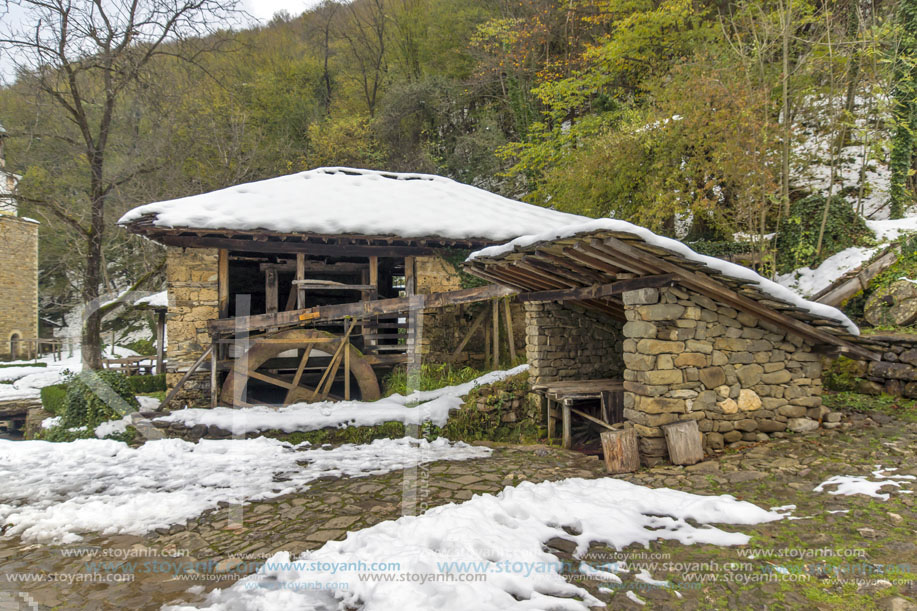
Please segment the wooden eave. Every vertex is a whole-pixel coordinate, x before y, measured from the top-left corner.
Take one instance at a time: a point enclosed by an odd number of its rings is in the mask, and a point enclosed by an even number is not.
[[[603,230],[562,239],[538,243],[495,257],[478,257],[464,264],[468,272],[484,279],[501,284],[521,292],[584,288],[617,280],[670,274],[679,286],[696,292],[739,311],[745,312],[784,330],[804,337],[820,351],[842,353],[870,360],[879,360],[879,356],[868,349],[860,338],[850,333],[842,323],[815,315],[793,304],[780,301],[758,289],[756,284],[727,276],[700,263],[647,243],[633,234]],[[582,306],[623,320],[623,305],[615,298],[599,297],[594,299],[577,300]]]
[[[214,248],[248,252],[287,254],[301,253],[322,256],[388,256],[393,257],[430,255],[446,249],[474,250],[495,244],[495,240],[484,238],[454,239],[436,236],[408,237],[389,235],[295,233],[285,233],[267,230],[205,229],[179,227],[171,228],[154,225],[154,215],[147,215],[124,225],[127,230],[166,245],[190,248]]]

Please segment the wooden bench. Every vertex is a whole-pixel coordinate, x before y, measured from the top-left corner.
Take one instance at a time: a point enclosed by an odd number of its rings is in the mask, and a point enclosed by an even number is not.
[[[592,379],[590,380],[571,380],[548,382],[531,386],[533,391],[544,396],[547,402],[548,442],[554,437],[557,419],[562,419],[562,446],[568,449],[572,447],[572,415],[575,414],[612,430],[612,424],[623,421],[623,381],[613,379]],[[574,408],[574,403],[588,400],[600,400],[600,418],[595,418]]]

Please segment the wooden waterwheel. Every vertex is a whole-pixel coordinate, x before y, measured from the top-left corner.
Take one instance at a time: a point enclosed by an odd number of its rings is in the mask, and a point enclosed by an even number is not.
[[[365,356],[350,343],[352,324],[342,336],[314,329],[294,329],[255,338],[248,350],[237,358],[222,387],[221,400],[225,405],[244,406],[263,404],[278,404],[287,405],[298,402],[349,399],[354,381],[362,401],[372,401],[380,398],[381,394],[376,374]],[[291,355],[295,351],[296,358],[281,358],[283,354]],[[336,385],[339,393],[331,392]]]

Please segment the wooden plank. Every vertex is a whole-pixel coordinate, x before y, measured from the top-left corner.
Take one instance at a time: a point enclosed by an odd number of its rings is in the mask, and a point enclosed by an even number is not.
[[[240,330],[251,330],[283,326],[297,325],[306,320],[340,320],[346,318],[360,318],[401,313],[410,311],[411,299],[406,297],[368,301],[364,301],[284,312],[210,321],[209,325],[212,330],[222,333],[231,333]],[[497,285],[488,285],[481,287],[426,295],[424,307],[433,308],[485,301],[514,294],[513,290]]]
[[[675,274],[667,273],[618,281],[611,283],[578,288],[522,293],[516,297],[517,301],[523,302],[576,300],[600,298],[642,288],[657,288],[676,284]]]
[[[899,259],[897,250],[891,249],[865,268],[843,281],[834,283],[813,296],[811,300],[837,307],[857,293],[866,289],[870,281],[877,275],[893,264]]]
[[[604,432],[600,436],[606,469],[610,474],[628,473],[637,471],[640,467],[640,462],[636,429],[629,428]]]
[[[510,303],[508,298],[502,300],[504,305],[504,318],[506,329],[506,333],[510,358],[510,365],[512,366],[516,361],[517,355],[515,347],[515,339],[513,327],[513,323]]]
[[[370,292],[374,291],[378,285],[368,284],[347,284],[331,281],[308,279],[302,280],[294,280],[293,284],[305,290],[332,291],[343,291]]]
[[[302,253],[297,253],[296,256],[295,280],[305,280],[305,255]],[[305,296],[306,292],[304,288],[295,284],[294,281],[294,287],[297,297],[297,309],[305,309]]]
[[[349,338],[356,324],[355,319],[351,322],[342,338],[339,346],[332,357],[332,360],[319,382],[310,400],[314,401],[318,398],[324,399],[327,395],[332,385],[338,369],[340,365],[341,355],[345,345],[349,343]],[[327,377],[326,389],[322,388],[322,384],[326,382]]]
[[[273,269],[269,269],[265,271],[265,287],[266,313],[277,313],[279,309],[279,285],[277,271]]]
[[[878,361],[880,357],[866,349],[828,333],[816,329],[810,325],[772,309],[762,306],[754,300],[739,294],[700,272],[693,272],[686,270],[675,264],[640,250],[615,238],[606,238],[605,244],[626,256],[632,257],[654,266],[660,271],[675,274],[679,278],[679,283],[698,292],[725,302],[743,311],[758,316],[783,328],[793,331],[818,343],[827,343],[844,345],[854,354],[866,359]]]
[[[703,460],[702,436],[698,428],[697,421],[692,419],[664,425],[663,429],[670,459],[673,464],[680,465],[691,465]]]
[[[577,415],[583,418],[600,426],[609,430],[617,430],[609,424],[582,411],[571,407],[569,409],[572,413]]]
[[[219,312],[219,317],[224,319],[228,317],[229,313],[229,301],[230,297],[229,288],[229,254],[227,249],[220,249],[218,256],[218,288],[219,294],[218,298]]]
[[[211,349],[211,359],[210,382],[210,407],[213,408],[217,407],[218,397],[219,379],[218,356],[216,349]]]
[[[291,403],[295,389],[299,386],[302,376],[307,364],[312,348],[312,344],[307,344],[304,350],[304,352],[296,371],[290,388],[287,393],[284,400],[284,404],[287,405]]]
[[[157,330],[156,365],[156,374],[165,374],[165,339],[166,317],[166,311],[157,311]]]
[[[276,386],[287,389],[289,391],[294,389],[294,387],[290,382],[252,370],[247,370],[235,369],[238,374],[269,383]]]

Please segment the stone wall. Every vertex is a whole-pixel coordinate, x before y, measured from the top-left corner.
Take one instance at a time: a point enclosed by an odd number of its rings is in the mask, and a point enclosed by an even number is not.
[[[624,370],[622,323],[576,306],[550,302],[534,303],[529,301],[525,306],[526,358],[531,367],[530,374],[534,384],[550,381],[605,378],[620,378]]]
[[[761,321],[756,317],[719,304],[704,296],[676,288],[635,290],[623,294],[628,323],[624,327],[623,357],[625,364],[625,417],[639,431],[641,456],[648,465],[667,457],[662,425],[681,420],[694,418],[703,434],[705,450],[717,450],[729,443],[766,440],[769,435],[783,436],[784,431],[805,432],[816,429],[828,414],[821,401],[821,360],[804,339]]]
[[[848,359],[832,365],[830,369],[834,369],[847,376],[843,383],[855,383],[855,388],[848,389],[868,394],[886,393],[895,396],[904,396],[917,399],[917,334],[896,333],[894,334],[866,335],[861,337],[867,342],[866,347],[882,357],[880,361],[857,361]]]
[[[459,345],[482,308],[492,308],[491,302],[481,304],[469,304],[424,310],[423,329],[419,348],[425,360],[438,363],[449,361],[455,349]],[[416,293],[427,294],[459,290],[463,289],[461,275],[452,264],[439,256],[427,256],[415,258]],[[455,364],[482,367],[486,359],[483,325],[466,345],[462,353],[455,360]],[[524,312],[520,304],[511,303],[514,343],[518,355],[522,355],[525,329]],[[500,313],[501,361],[509,362],[505,323],[503,322],[504,310],[501,304]]]
[[[21,339],[34,339],[38,337],[38,223],[19,218],[11,215],[1,214],[0,219],[0,307],[0,357],[10,358],[10,339],[15,333]],[[19,350],[21,358],[27,348],[20,344]]]
[[[218,276],[218,251],[214,249],[186,249],[170,246],[167,250],[167,283],[169,302],[169,309],[167,317],[168,363],[166,378],[167,386],[170,391],[210,344],[208,322],[219,317]],[[210,406],[210,381],[209,367],[202,367],[185,384],[176,398],[175,405]]]

